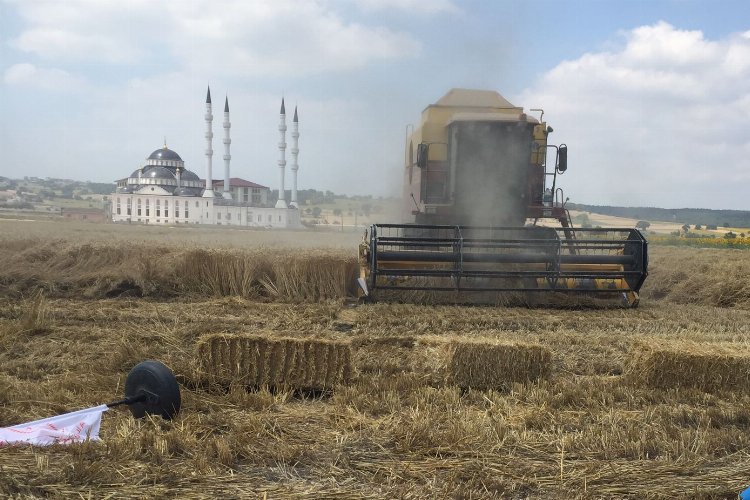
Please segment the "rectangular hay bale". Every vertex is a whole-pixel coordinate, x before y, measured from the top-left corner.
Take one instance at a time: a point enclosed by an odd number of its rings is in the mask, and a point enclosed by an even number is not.
[[[461,387],[483,389],[499,388],[517,382],[526,383],[548,378],[551,372],[552,358],[550,350],[540,345],[495,343],[466,341],[467,342],[452,342],[447,346],[448,364],[447,377],[448,383]]]
[[[415,375],[423,384],[434,386],[456,385],[463,388],[488,389],[502,389],[516,382],[525,383],[548,378],[551,372],[552,358],[550,350],[540,345],[504,342],[490,339],[470,339],[434,336],[406,336],[359,339],[354,344],[354,353],[357,372],[372,375],[391,375],[406,374]]]
[[[336,385],[350,382],[353,375],[351,347],[349,342],[331,340],[278,337],[259,334],[212,334],[201,338],[197,347],[198,355],[202,370],[214,382],[226,385],[234,383],[254,387],[287,387],[307,389],[329,389]]]
[[[692,388],[708,392],[725,390],[746,392],[750,390],[750,352],[736,345],[724,344],[700,344],[687,342],[671,343],[641,343],[634,346],[626,375],[634,384],[657,388]]]

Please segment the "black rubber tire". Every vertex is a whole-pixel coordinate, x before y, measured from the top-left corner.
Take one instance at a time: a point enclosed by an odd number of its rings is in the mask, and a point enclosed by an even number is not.
[[[129,407],[132,414],[135,418],[143,418],[146,414],[160,415],[165,419],[170,420],[176,416],[180,409],[181,401],[179,384],[171,370],[161,362],[154,360],[146,360],[135,366],[128,374],[125,385],[125,398],[133,398],[143,393],[156,395],[156,398],[152,397],[145,401],[130,404]]]

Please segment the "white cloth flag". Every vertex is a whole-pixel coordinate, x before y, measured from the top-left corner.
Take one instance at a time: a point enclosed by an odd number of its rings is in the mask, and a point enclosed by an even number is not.
[[[55,444],[68,444],[76,442],[82,442],[88,440],[99,440],[99,432],[101,421],[102,413],[108,409],[107,404],[99,406],[38,420],[0,429],[0,447],[9,445],[29,443],[34,445],[45,446]]]

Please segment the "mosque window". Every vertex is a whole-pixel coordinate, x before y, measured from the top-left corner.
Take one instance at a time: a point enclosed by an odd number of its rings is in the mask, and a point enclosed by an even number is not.
[[[156,215],[158,217],[162,216],[161,215],[161,213],[160,200],[157,199],[155,203]]]
[[[229,220],[231,220],[231,213],[227,213],[226,215],[226,219]]]
[[[121,200],[119,196],[117,199],[116,207],[116,211],[117,215],[120,215],[121,213]]]
[[[195,207],[197,208],[199,207],[199,203],[197,200],[195,203]]]
[[[175,200],[175,217],[178,218],[179,218],[179,200]]]
[[[269,223],[272,222],[272,215],[268,215],[268,221]]]
[[[141,216],[141,209],[142,203],[140,197],[137,201],[137,215],[140,216]]]
[[[145,206],[145,215],[148,217],[150,214],[150,200],[148,199],[146,199]]]
[[[169,208],[169,204],[168,200],[165,200],[164,203],[164,216],[167,217],[168,217]]]
[[[219,219],[220,221],[221,217],[221,213],[219,212],[217,212],[217,219]]]
[[[131,210],[132,202],[131,198],[127,198],[126,203],[127,211],[127,215],[130,216],[131,214]]]
[[[283,216],[279,215],[278,220],[280,222],[282,221],[282,217]]]
[[[258,215],[258,222],[262,222],[262,215]]]
[[[184,217],[187,218],[189,217],[189,206],[188,202],[185,202],[185,206]]]

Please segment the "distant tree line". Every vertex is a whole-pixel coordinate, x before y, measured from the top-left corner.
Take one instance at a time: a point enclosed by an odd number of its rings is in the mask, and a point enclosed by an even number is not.
[[[669,209],[650,207],[630,207],[602,206],[568,203],[567,207],[572,210],[578,210],[612,216],[652,221],[677,222],[718,227],[750,227],[750,211],[698,209],[687,208],[679,209]]]
[[[314,205],[333,204],[338,200],[344,199],[359,202],[368,202],[373,200],[373,196],[369,195],[357,195],[349,196],[341,194],[337,194],[329,190],[323,191],[312,189],[304,189],[297,192],[298,205]],[[269,197],[269,204],[274,205],[278,198],[279,189],[270,190]],[[291,190],[285,190],[286,198],[287,201],[291,200]]]

